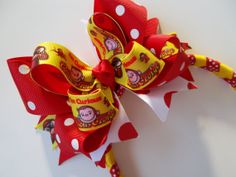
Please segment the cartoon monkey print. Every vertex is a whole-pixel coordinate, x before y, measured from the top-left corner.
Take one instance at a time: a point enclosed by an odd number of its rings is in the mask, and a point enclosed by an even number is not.
[[[145,53],[141,53],[140,56],[140,60],[143,62],[147,63],[150,59]]]
[[[73,82],[79,82],[83,80],[84,78],[83,74],[80,70],[73,66],[71,68],[70,74],[71,72],[71,77]]]
[[[110,51],[114,50],[118,48],[118,46],[117,42],[113,39],[108,37],[109,38],[106,38],[104,42],[106,47],[108,51]]]
[[[140,72],[130,69],[125,70],[127,71],[127,73],[129,80],[131,84],[132,85],[136,85],[140,82],[141,78],[140,75],[142,74]]]
[[[52,144],[53,143],[54,143],[56,139],[54,130],[55,122],[54,120],[46,120],[43,124],[43,130],[48,131],[50,133],[51,137]]]
[[[120,59],[118,58],[114,58],[112,62],[112,66],[113,66],[115,72],[115,76],[119,78],[121,78],[123,74],[122,73],[122,63]]]
[[[33,60],[38,60],[36,61],[41,60],[47,60],[49,56],[48,55],[46,52],[46,48],[43,46],[38,46],[35,50],[33,56]]]
[[[78,111],[79,114],[78,118],[79,118],[81,122],[86,123],[91,123],[96,119],[99,114],[99,111],[96,111],[93,107],[89,106],[83,106],[79,108]]]
[[[66,60],[66,56],[61,48],[58,48],[53,50],[57,55],[65,60]]]

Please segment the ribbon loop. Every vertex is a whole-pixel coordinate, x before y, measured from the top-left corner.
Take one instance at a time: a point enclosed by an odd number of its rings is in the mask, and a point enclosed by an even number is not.
[[[143,89],[152,83],[158,76],[162,70],[165,64],[165,62],[159,59],[155,56],[147,49],[137,42],[133,42],[126,46],[121,37],[122,31],[116,21],[111,17],[105,14],[96,14],[91,17],[89,22],[88,27],[89,34],[93,43],[97,49],[101,59],[104,60],[104,59],[109,61],[113,67],[113,71],[110,71],[110,67],[107,67],[111,76],[105,80],[101,80],[105,74],[101,74],[101,72],[97,72],[103,64],[105,67],[105,62],[97,66],[93,72],[101,82],[107,85],[111,86],[113,80],[110,78],[113,76],[113,72],[115,72],[115,79],[116,83],[122,85],[131,90],[138,91]],[[113,28],[101,28],[105,22],[112,24]],[[125,47],[126,51],[123,51]],[[110,66],[107,63],[106,66]],[[129,51],[126,53],[124,52]]]
[[[152,35],[145,40],[144,42],[144,46],[150,49],[157,57],[161,59],[165,62],[165,66],[162,72],[159,76],[157,80],[155,80],[151,85],[150,83],[150,87],[157,85],[162,85],[176,78],[177,76],[182,75],[185,77],[188,75],[188,67],[190,63],[187,56],[184,51],[188,48],[188,46],[184,46],[180,41],[174,32],[173,34],[167,35],[160,34],[154,35]]]
[[[32,78],[44,89],[57,94],[62,94],[69,97],[70,105],[75,119],[77,119],[78,127],[81,131],[92,131],[97,130],[110,124],[116,114],[117,110],[113,105],[114,101],[111,89],[114,89],[115,82],[113,66],[106,60],[101,61],[96,67],[92,68],[75,57],[69,50],[62,46],[57,44],[47,42],[39,45],[34,52],[33,62],[31,72]],[[57,87],[59,83],[61,87]]]
[[[165,64],[164,61],[161,60],[156,57],[147,49],[138,43],[133,41],[130,52],[127,54],[116,56],[112,61],[115,67],[116,75],[116,79],[115,77],[116,82],[128,88],[128,89],[136,91],[141,90],[145,88],[153,82],[159,75],[163,69]]]
[[[110,95],[105,92],[109,92],[111,96],[112,94],[110,89],[104,89],[97,89],[91,93],[87,94],[83,94],[79,95],[79,94],[68,93],[69,99],[70,101],[73,114],[78,120],[78,126],[81,131],[87,131],[96,130],[107,125],[111,123],[111,122],[115,116],[117,109],[113,104],[114,102],[113,97],[109,96]]]
[[[88,26],[88,32],[92,41],[96,48],[99,56],[101,60],[108,59],[112,58],[113,57],[118,54],[124,53],[124,47],[123,47],[126,43],[124,35],[120,27],[116,21],[109,16],[105,14],[95,14],[90,18]]]
[[[90,91],[94,86],[97,83],[95,79],[92,74],[92,68],[80,60],[71,52],[66,48],[58,44],[53,43],[49,42],[46,42],[39,45],[36,49],[33,57],[31,73],[32,77],[39,85],[47,90],[57,94],[67,95],[67,92],[71,86],[75,88],[80,91]],[[60,85],[60,87],[57,86]]]

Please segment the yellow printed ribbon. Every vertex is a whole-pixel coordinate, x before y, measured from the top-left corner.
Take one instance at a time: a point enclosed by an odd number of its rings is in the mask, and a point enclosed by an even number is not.
[[[74,117],[78,118],[78,128],[82,131],[91,131],[96,130],[110,124],[115,116],[118,110],[114,105],[115,102],[113,92],[113,83],[123,86],[133,91],[138,91],[143,89],[156,80],[163,69],[165,64],[164,61],[160,60],[147,49],[135,41],[130,46],[129,51],[124,51],[123,42],[115,35],[110,32],[98,27],[95,23],[92,16],[88,27],[89,34],[100,56],[101,60],[97,66],[93,68],[80,60],[71,52],[66,48],[58,44],[48,42],[40,44],[36,49],[34,53],[31,74],[34,80],[45,89],[56,94],[60,94],[68,97],[72,112]],[[112,80],[108,85],[106,82],[107,80]]]
[[[89,21],[88,28],[88,32],[93,43],[96,47],[99,54],[101,58],[107,60],[111,63],[114,68],[115,72],[115,82],[131,90],[136,91],[140,90],[146,87],[152,83],[156,79],[163,69],[165,64],[164,61],[160,60],[147,49],[137,42],[133,42],[131,49],[128,53],[124,53],[124,47],[122,43],[118,37],[107,31],[99,27],[95,23],[94,16],[92,16]],[[106,15],[112,20],[113,20],[111,16]]]
[[[61,45],[49,42],[47,42],[39,45],[36,49],[36,53],[33,58],[33,64],[31,73],[33,78],[38,83],[45,89],[55,93],[61,93],[66,89],[57,90],[59,89],[55,87],[66,87],[67,92],[63,94],[68,96],[73,115],[78,118],[78,126],[81,131],[89,131],[98,129],[107,125],[111,122],[115,115],[118,109],[113,105],[114,101],[111,89],[104,86],[93,76],[92,72],[92,68],[80,60],[72,53],[67,49]],[[50,82],[46,84],[44,81],[46,79],[43,77],[49,77],[49,75],[52,75],[54,83]],[[64,82],[64,84],[56,85],[57,81],[59,82],[65,78],[68,83]],[[56,72],[51,72],[52,68],[53,67]],[[42,72],[48,71],[44,76]],[[37,50],[41,50],[41,51],[37,53]],[[71,89],[71,85],[73,89],[75,90]]]
[[[95,79],[92,74],[92,68],[85,63],[83,62],[79,59],[71,52],[66,48],[61,45],[54,43],[50,42],[40,43],[39,46],[36,48],[35,53],[33,59],[33,69],[36,67],[44,65],[49,65],[54,67],[60,71],[64,76],[69,83],[71,85],[75,88],[81,91],[90,91],[94,86],[97,83]],[[47,58],[40,58],[38,55],[42,55],[42,51],[46,53],[47,54]],[[40,50],[41,54],[40,54],[38,50]]]
[[[215,60],[205,56],[201,55],[197,55],[193,54],[195,55],[190,55],[188,56],[191,62],[191,65],[204,69],[211,72],[218,77],[224,80],[229,83],[234,90],[236,90],[236,75],[233,69],[225,64],[219,62]]]
[[[89,93],[91,94],[81,95],[68,93],[69,96],[72,110],[74,116],[79,118],[79,122],[78,126],[79,126],[81,131],[92,130],[97,129],[103,127],[107,125],[112,121],[114,116],[115,116],[117,109],[113,105],[111,101],[113,101],[111,93],[111,89],[103,89],[110,93],[106,94],[102,89],[97,89],[96,91]]]

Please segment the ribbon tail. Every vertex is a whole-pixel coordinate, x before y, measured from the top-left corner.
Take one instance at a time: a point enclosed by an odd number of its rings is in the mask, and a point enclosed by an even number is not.
[[[90,155],[91,159],[95,162],[97,162],[101,161],[102,157],[103,157],[105,152],[109,146],[110,144],[119,142],[135,138],[139,137],[138,136],[138,134],[134,127],[130,121],[122,105],[117,96],[116,97],[116,98],[119,104],[119,111],[113,121],[111,125],[110,130],[108,134],[106,142],[99,148],[96,150],[90,153]]]
[[[119,167],[115,159],[114,155],[112,151],[112,147],[105,155],[105,165],[108,170],[109,170],[111,177],[123,177],[123,175],[122,175]]]
[[[209,58],[205,56],[199,55],[189,55],[188,57],[192,66],[195,66],[213,73],[213,74],[227,82],[235,91],[236,89],[236,74],[234,70],[230,67],[213,59]]]
[[[38,130],[46,131],[50,134],[52,145],[52,149],[55,150],[58,146],[56,140],[56,136],[54,131],[55,121],[56,115],[48,115],[44,116],[41,116],[41,117],[38,122],[36,126],[34,127]]]
[[[164,85],[157,88],[152,89],[150,93],[146,94],[137,94],[133,92],[129,91],[130,92],[134,94],[144,101],[144,102],[150,106],[150,107],[163,123],[164,122],[168,119],[167,118],[171,103],[172,95],[181,91],[193,89],[197,88],[195,85],[185,79],[181,77],[177,77],[176,79],[165,84]]]
[[[61,165],[63,163],[67,160],[75,156],[77,154],[67,153],[63,151],[60,152],[60,153],[58,165]]]

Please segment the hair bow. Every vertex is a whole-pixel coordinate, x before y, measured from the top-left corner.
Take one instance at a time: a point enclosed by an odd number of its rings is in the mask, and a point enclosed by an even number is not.
[[[123,94],[124,90],[129,91],[145,101],[162,121],[166,119],[169,109],[172,95],[180,91],[196,88],[189,68],[192,65],[208,70],[229,83],[232,87],[236,89],[236,75],[231,68],[205,56],[185,54],[190,48],[188,44],[180,41],[176,34],[158,34],[159,23],[157,18],[148,19],[146,8],[128,0],[94,0],[94,14],[88,21],[88,33],[95,47],[100,60],[96,66],[92,67],[85,63],[65,47],[51,42],[42,43],[37,46],[32,57],[21,57],[8,60],[9,67],[22,99],[28,112],[41,116],[37,128],[50,132],[53,148],[60,147],[60,155],[59,164],[72,157],[81,153],[92,159],[95,163],[103,168],[107,167],[112,176],[122,176],[118,166],[113,156],[111,144],[135,138],[138,134],[128,117],[119,99]]]

